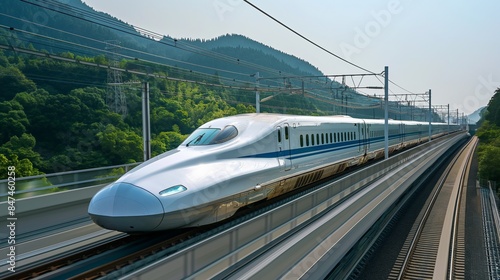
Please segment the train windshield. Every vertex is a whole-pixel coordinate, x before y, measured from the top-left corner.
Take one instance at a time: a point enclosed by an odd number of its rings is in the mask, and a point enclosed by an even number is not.
[[[215,128],[201,128],[196,130],[184,141],[182,145],[189,146],[205,145],[218,144],[226,142],[234,138],[238,135],[238,131],[235,126],[229,125],[223,129]]]

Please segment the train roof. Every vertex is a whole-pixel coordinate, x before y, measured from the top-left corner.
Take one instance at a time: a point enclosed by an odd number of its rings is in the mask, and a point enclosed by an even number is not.
[[[229,124],[240,125],[247,124],[247,125],[267,127],[274,126],[284,122],[292,123],[296,123],[299,125],[310,125],[335,122],[340,123],[358,123],[363,122],[374,124],[384,124],[384,119],[361,119],[343,115],[319,116],[287,115],[289,114],[258,113],[250,113],[248,114],[243,114],[231,116],[219,119],[213,120],[201,126],[202,128],[207,127],[223,127]],[[421,124],[425,126],[428,122],[393,120],[389,118],[389,123],[394,124],[401,123],[409,125]],[[431,123],[434,125],[445,125],[445,123]]]
[[[316,123],[331,122],[334,120],[340,122],[352,123],[356,123],[360,121],[360,119],[356,119],[349,116],[342,115],[324,116],[315,116],[293,115],[285,114],[263,113],[251,113],[245,114],[236,115],[214,120],[207,123],[206,125],[213,125],[219,122],[235,121],[234,122],[248,121],[260,123],[264,123],[268,125],[276,123],[280,123],[285,121],[292,122],[318,122]]]

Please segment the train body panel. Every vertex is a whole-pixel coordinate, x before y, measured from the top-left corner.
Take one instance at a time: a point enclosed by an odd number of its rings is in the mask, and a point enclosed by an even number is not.
[[[384,142],[384,120],[357,119],[344,116],[320,117],[267,114],[246,114],[213,120],[201,126],[188,137],[178,148],[160,155],[138,166],[96,194],[89,205],[89,215],[101,227],[127,232],[160,230],[209,224],[232,216],[239,208],[257,201],[274,197],[342,171],[349,166],[362,163],[369,159],[383,156]],[[389,120],[389,144],[391,151],[428,140],[428,127],[425,123]],[[446,134],[448,125],[433,124],[433,135]]]

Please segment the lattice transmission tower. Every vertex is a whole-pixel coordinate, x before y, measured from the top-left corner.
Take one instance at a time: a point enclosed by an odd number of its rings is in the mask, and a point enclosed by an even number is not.
[[[108,51],[108,55],[109,67],[107,71],[107,94],[106,101],[108,106],[112,111],[117,113],[124,117],[126,116],[127,112],[126,97],[123,91],[123,84],[121,75],[121,71],[117,70],[119,66],[119,59],[117,54],[117,50],[120,42],[115,40],[106,41],[106,45],[105,49]]]

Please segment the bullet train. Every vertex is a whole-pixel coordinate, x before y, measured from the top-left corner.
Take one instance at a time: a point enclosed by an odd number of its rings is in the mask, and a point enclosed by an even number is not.
[[[98,192],[89,203],[88,212],[93,221],[101,227],[122,232],[145,232],[206,225],[231,217],[239,208],[263,200],[270,199],[340,172],[351,166],[362,164],[371,159],[384,157],[384,120],[359,119],[346,116],[302,116],[260,113],[231,116],[210,121],[197,129],[177,148],[157,156],[141,164]],[[421,122],[389,120],[389,153],[429,140],[428,123]],[[432,138],[457,130],[456,126],[439,123],[432,123]]]

